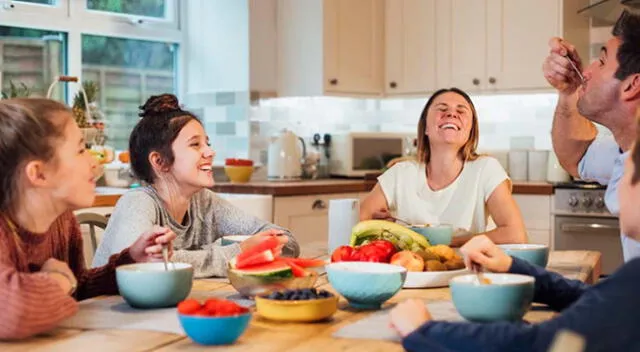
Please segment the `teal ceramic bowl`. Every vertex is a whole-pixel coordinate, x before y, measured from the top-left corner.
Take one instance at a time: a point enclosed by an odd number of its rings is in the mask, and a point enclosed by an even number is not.
[[[169,263],[169,271],[165,271],[164,263],[139,263],[120,266],[116,268],[116,279],[120,293],[128,304],[135,308],[156,308],[173,307],[186,298],[191,291],[193,279],[193,269],[190,264],[182,263]]]
[[[547,245],[539,244],[505,244],[497,246],[500,248],[507,254],[513,257],[517,257],[535,265],[542,267],[546,267],[548,263],[549,249]]]
[[[226,236],[222,237],[221,241],[221,245],[224,246],[233,244],[238,243],[238,244],[251,237],[250,235],[229,235],[231,236]]]
[[[453,226],[448,224],[431,224],[422,226],[420,225],[415,225],[408,227],[412,230],[426,237],[431,245],[436,245],[440,244],[445,245],[450,245],[452,240],[453,234]]]
[[[251,319],[251,312],[235,316],[221,317],[208,317],[198,316],[178,315],[180,323],[187,336],[195,342],[202,345],[226,345],[234,343],[244,332],[247,328]]]
[[[485,273],[484,277],[490,280],[491,284],[479,284],[475,274],[459,276],[452,279],[449,284],[454,305],[462,317],[470,321],[481,322],[508,321],[520,321],[531,305],[534,294],[534,278],[530,276],[511,274]]]
[[[392,265],[383,263],[361,262],[337,262],[325,266],[327,273],[329,282],[334,289],[347,300],[352,307],[359,309],[379,309],[383,303],[395,295],[402,287],[406,278],[407,270],[400,266]]]

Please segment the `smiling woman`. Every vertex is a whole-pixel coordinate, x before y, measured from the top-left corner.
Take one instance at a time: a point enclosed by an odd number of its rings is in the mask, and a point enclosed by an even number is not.
[[[404,219],[412,223],[453,224],[455,228],[476,234],[484,232],[497,243],[521,243],[527,240],[521,215],[511,195],[511,183],[506,173],[497,160],[487,156],[479,156],[476,152],[479,137],[478,118],[474,105],[466,93],[456,88],[438,90],[427,102],[418,122],[418,160],[397,163],[378,178],[378,183],[361,205],[360,220],[375,218],[390,219],[393,211],[393,217]],[[455,236],[451,244],[458,247],[470,239],[473,235]],[[486,232],[490,215],[497,226],[495,230]]]

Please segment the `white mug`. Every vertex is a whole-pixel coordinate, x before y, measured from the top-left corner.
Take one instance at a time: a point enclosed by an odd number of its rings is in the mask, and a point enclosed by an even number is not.
[[[328,249],[330,255],[337,247],[344,245],[349,245],[351,236],[352,229],[359,221],[359,199],[335,199],[329,201],[328,218],[329,223],[328,230]]]

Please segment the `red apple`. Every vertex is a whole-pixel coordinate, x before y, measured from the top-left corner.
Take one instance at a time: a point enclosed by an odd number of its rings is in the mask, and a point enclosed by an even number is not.
[[[405,250],[395,254],[391,257],[390,264],[402,266],[409,271],[418,272],[422,272],[424,269],[424,261],[422,257],[413,252],[409,250]]]

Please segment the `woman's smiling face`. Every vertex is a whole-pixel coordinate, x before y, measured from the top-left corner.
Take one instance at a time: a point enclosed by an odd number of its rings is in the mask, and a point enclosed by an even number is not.
[[[427,124],[425,134],[429,137],[430,145],[449,144],[461,148],[469,140],[473,119],[473,111],[470,105],[464,97],[454,92],[447,92],[436,97],[427,114]]]

